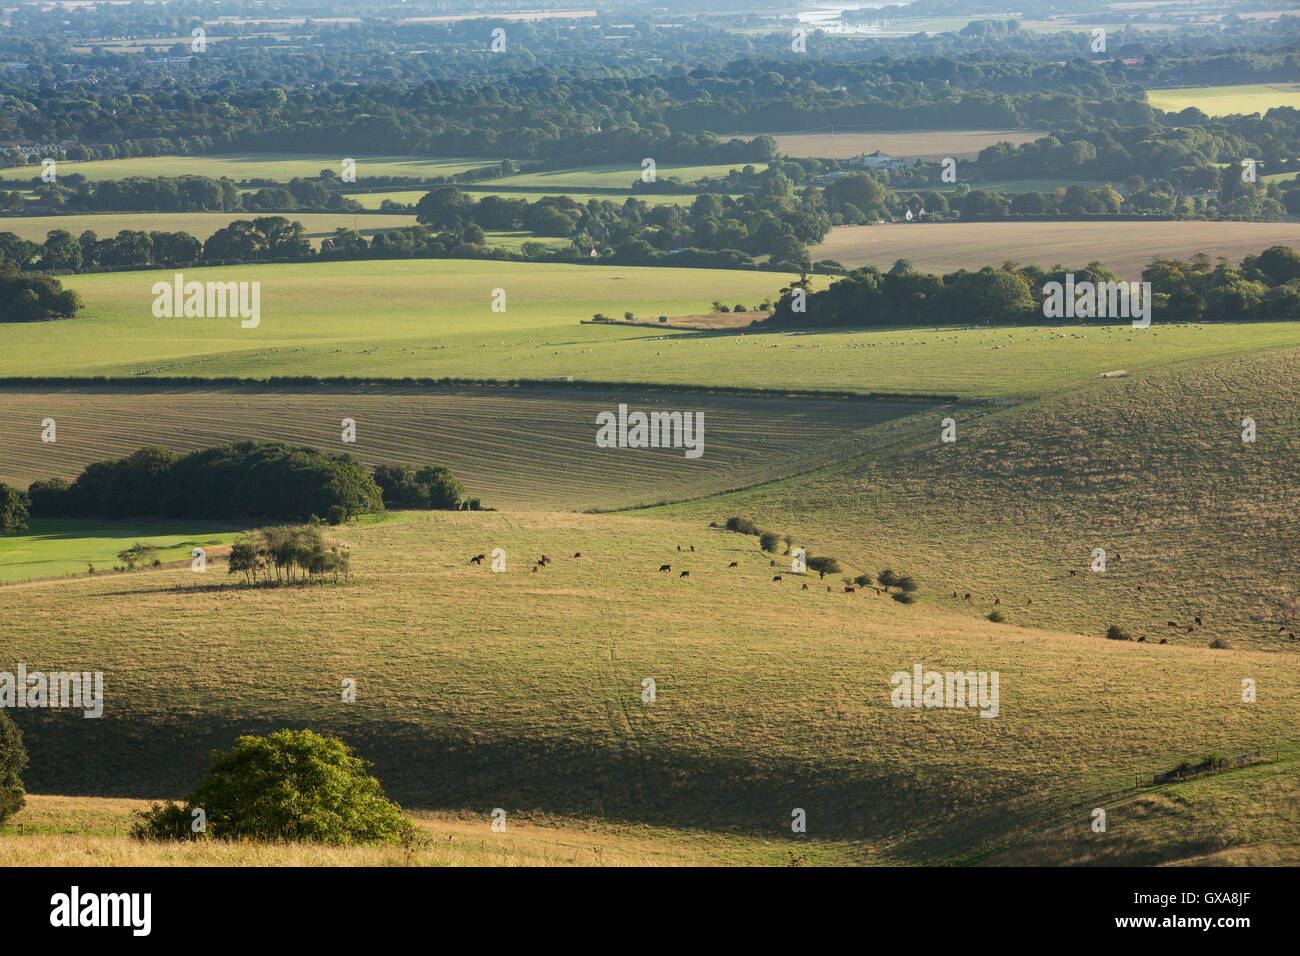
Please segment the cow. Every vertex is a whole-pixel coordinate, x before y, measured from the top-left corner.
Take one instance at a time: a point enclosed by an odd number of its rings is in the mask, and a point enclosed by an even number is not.
[[[486,558],[486,554],[480,554],[471,558],[469,561],[470,564],[481,565],[481,562]]]
[[[844,586],[844,593],[856,593],[856,588],[849,586]]]
[[[685,570],[680,573],[679,578],[688,578],[690,573],[688,570]]]
[[[666,572],[671,571],[671,566],[668,564],[663,564],[659,569],[660,572]]]
[[[958,598],[959,595],[957,590],[955,589],[953,592],[953,597],[954,599]]]
[[[1194,618],[1195,624],[1199,626],[1202,625],[1202,619],[1198,616]]]
[[[774,559],[770,561],[770,566],[772,567],[776,567],[777,563]]]
[[[1000,605],[1000,597],[996,597],[995,600],[995,606]]]
[[[539,569],[538,565],[535,564],[531,569],[533,573],[536,573]]]
[[[1033,605],[1033,600],[1031,596],[1028,600],[1028,605]]]
[[[782,576],[780,575],[775,575],[772,579],[773,582],[781,582],[782,580]]]
[[[802,584],[802,590],[809,590],[809,587],[807,583]]]
[[[829,585],[827,585],[826,589],[828,593],[832,592],[832,587]]]
[[[581,552],[576,552],[573,557],[577,559],[581,558],[582,556]]]
[[[972,595],[970,592],[966,592],[964,599],[966,601],[971,601],[972,599]]]
[[[682,549],[680,545],[677,545],[677,551],[681,553]]]
[[[1142,593],[1143,589],[1141,585],[1137,586],[1137,593]]]
[[[1179,626],[1176,621],[1168,621],[1167,626],[1175,628]]]
[[[542,555],[538,562],[540,564],[544,566],[549,564],[552,560],[548,555]]]
[[[1138,640],[1139,643],[1145,642],[1146,639],[1145,636],[1139,636],[1137,640]]]
[[[690,545],[690,550],[691,552],[695,552],[695,547],[692,545]]]
[[[1070,570],[1068,575],[1072,577],[1077,575],[1078,574],[1077,570]]]
[[[1168,643],[1166,638],[1161,638],[1159,642],[1159,644],[1164,645]]]
[[[738,568],[739,566],[737,561],[733,561],[729,564],[728,568]]]
[[[1187,628],[1187,633],[1193,633],[1194,631],[1194,626],[1189,625]]]

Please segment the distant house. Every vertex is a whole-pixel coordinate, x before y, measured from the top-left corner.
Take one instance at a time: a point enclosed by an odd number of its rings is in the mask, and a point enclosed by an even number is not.
[[[847,161],[848,165],[875,170],[893,170],[909,168],[914,162],[904,159],[895,158],[878,150],[868,154],[861,154]]]

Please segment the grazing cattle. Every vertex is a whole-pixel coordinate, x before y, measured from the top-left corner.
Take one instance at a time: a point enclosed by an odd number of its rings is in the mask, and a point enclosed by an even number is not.
[[[685,570],[680,573],[679,578],[685,578],[689,577],[690,572],[687,570]]]
[[[546,555],[542,555],[538,562],[540,564],[544,566],[551,563],[552,559]]]
[[[1295,636],[1294,632],[1288,632],[1289,639],[1294,640],[1295,640]]]
[[[695,553],[695,549],[693,545],[690,546],[690,551]]]
[[[1173,627],[1178,627],[1179,625],[1174,621],[1168,621],[1166,626]]]
[[[1078,573],[1077,570],[1070,570],[1069,573],[1070,576],[1077,576]]]
[[[663,564],[659,569],[660,573],[661,572],[671,571],[671,566],[668,564]]]
[[[774,559],[770,561],[770,565],[771,567],[775,567],[777,563]]]
[[[739,566],[737,561],[734,561],[729,564],[728,568],[738,568],[738,565]]]
[[[1034,603],[1032,597],[1028,599],[1028,604],[1031,605]]]
[[[1140,643],[1145,642],[1146,639],[1145,636],[1139,636],[1138,641]]]
[[[1000,598],[995,598],[995,606],[1000,605]]]
[[[969,601],[973,600],[972,599],[972,594],[969,592],[967,592],[964,597],[964,600]]]
[[[775,575],[772,579],[773,582],[781,582],[782,580],[782,576],[780,575]]]
[[[581,558],[582,556],[581,552],[576,552],[573,557],[576,559]]]
[[[1187,633],[1193,633],[1194,631],[1194,626],[1189,625],[1187,628]]]
[[[844,586],[844,593],[856,593],[856,588],[849,586]]]
[[[1195,624],[1199,626],[1202,625],[1202,619],[1198,616],[1194,618]]]
[[[958,598],[959,596],[958,591],[955,589],[953,592],[953,598]]]
[[[535,564],[531,569],[533,573],[536,573],[539,569],[538,565]]]
[[[1140,593],[1143,591],[1142,586],[1137,586],[1137,592]]]
[[[480,554],[471,558],[469,562],[470,564],[481,565],[481,562],[486,558],[486,554]]]
[[[827,585],[826,589],[828,593],[832,591],[832,587],[829,585]]]
[[[680,552],[682,551],[681,547],[679,544],[677,547],[677,551]]]
[[[802,586],[802,590],[809,590],[809,585],[805,582]]]
[[[880,588],[873,588],[873,589],[878,597],[882,592]],[[953,596],[956,596],[955,592]]]
[[[1167,644],[1167,639],[1165,638],[1160,638],[1162,639],[1158,642],[1162,645]]]

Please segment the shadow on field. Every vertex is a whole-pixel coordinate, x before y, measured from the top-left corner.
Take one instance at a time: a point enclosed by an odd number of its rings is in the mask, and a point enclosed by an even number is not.
[[[144,799],[181,798],[208,768],[211,750],[228,748],[239,735],[307,728],[341,737],[369,762],[388,795],[407,808],[482,813],[486,827],[493,807],[504,807],[510,814],[594,818],[617,824],[641,823],[797,841],[790,828],[792,809],[805,809],[811,839],[864,841],[877,856],[915,864],[963,857],[975,845],[996,845],[1015,824],[1016,781],[942,778],[911,766],[856,765],[852,769],[685,753],[646,755],[628,746],[617,750],[533,740],[470,739],[435,736],[413,722],[352,725],[348,722],[245,718],[217,722],[196,712],[192,720],[174,713],[152,719],[112,717],[111,706],[102,719],[84,719],[79,712],[13,711],[32,761],[22,778],[29,793]]]

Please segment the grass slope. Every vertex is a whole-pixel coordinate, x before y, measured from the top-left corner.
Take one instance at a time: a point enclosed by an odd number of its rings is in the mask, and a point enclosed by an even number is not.
[[[64,519],[33,519],[25,535],[0,537],[0,583],[58,575],[85,573],[89,563],[105,571],[120,563],[117,554],[138,542],[158,547],[157,559],[163,562],[189,560],[193,548],[207,549],[234,541],[239,532],[212,527],[213,522],[144,521],[98,522]]]

